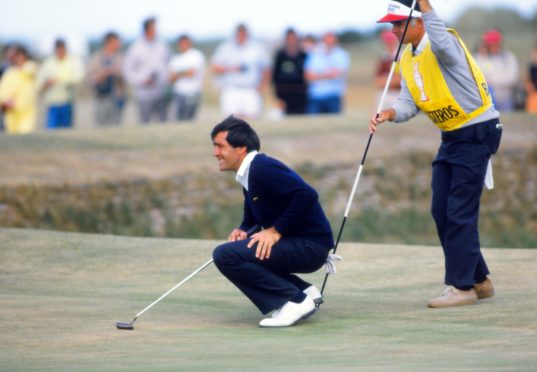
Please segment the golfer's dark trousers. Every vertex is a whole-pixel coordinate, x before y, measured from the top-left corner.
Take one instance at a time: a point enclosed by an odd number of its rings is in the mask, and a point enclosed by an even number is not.
[[[442,133],[442,142],[433,164],[432,187],[432,214],[435,221],[439,238],[444,251],[445,261],[445,283],[460,289],[466,290],[483,281],[489,273],[486,263],[481,252],[478,229],[478,221],[480,202],[489,157],[496,152],[499,146],[502,130],[498,118],[452,131]]]
[[[282,306],[289,301],[300,302],[305,299],[305,295],[302,291],[312,285],[291,273],[310,273],[319,269],[326,261],[330,249],[311,241],[300,238],[283,238],[272,247],[271,256],[267,259],[261,260],[255,257],[256,246],[247,249],[248,239],[222,244],[215,249],[213,254],[214,262],[220,271],[225,276],[249,298],[262,313],[266,314]]]

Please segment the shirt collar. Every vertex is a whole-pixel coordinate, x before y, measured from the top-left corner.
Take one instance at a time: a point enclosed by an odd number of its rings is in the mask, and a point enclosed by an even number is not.
[[[413,56],[417,56],[417,55],[421,54],[427,45],[429,41],[429,38],[427,34],[425,33],[421,40],[416,49],[412,48]]]
[[[256,155],[258,154],[258,151],[254,150],[250,152],[249,152],[243,160],[238,170],[235,178],[237,182],[239,182],[242,186],[244,188],[248,191],[248,181],[249,171],[251,163]]]

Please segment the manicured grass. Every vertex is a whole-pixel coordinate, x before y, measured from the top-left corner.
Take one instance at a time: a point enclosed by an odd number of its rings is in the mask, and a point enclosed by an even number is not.
[[[338,251],[345,258],[338,266],[338,274],[329,278],[324,304],[316,315],[295,327],[274,330],[257,328],[261,316],[249,302],[211,266],[139,318],[133,331],[119,331],[113,326],[116,321],[130,321],[135,314],[209,259],[216,241],[121,237],[102,235],[64,233],[39,230],[0,229],[0,370],[185,370],[325,371],[378,370],[537,370],[537,296],[535,266],[537,251],[520,249],[484,249],[491,270],[498,296],[473,306],[440,310],[426,309],[426,301],[442,291],[442,255],[439,247],[351,244],[342,244]],[[317,286],[322,282],[323,272],[307,275]]]

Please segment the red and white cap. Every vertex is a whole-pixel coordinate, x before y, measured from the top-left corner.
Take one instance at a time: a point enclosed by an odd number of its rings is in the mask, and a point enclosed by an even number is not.
[[[387,15],[377,21],[377,23],[383,23],[396,22],[400,21],[405,20],[409,17],[411,8],[413,1],[411,0],[393,0],[389,2]],[[422,14],[418,5],[417,2],[412,13],[412,18],[421,18]]]

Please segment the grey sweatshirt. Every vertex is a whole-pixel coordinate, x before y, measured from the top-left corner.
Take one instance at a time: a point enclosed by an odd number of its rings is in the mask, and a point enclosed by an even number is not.
[[[142,37],[130,46],[125,56],[123,70],[124,76],[129,84],[133,87],[137,98],[142,101],[162,97],[165,93],[169,81],[168,62],[170,54],[167,45],[163,42],[159,40],[150,41]],[[153,84],[149,85],[144,84],[150,79],[154,79]]]
[[[422,15],[426,33],[415,53],[419,55],[430,41],[432,50],[438,61],[440,69],[449,88],[455,99],[466,113],[470,113],[482,106],[481,96],[467,60],[464,50],[455,36],[449,32],[434,10]],[[402,79],[400,94],[393,107],[396,112],[395,122],[398,123],[407,121],[418,114],[420,110],[416,105],[404,79]],[[463,125],[467,126],[499,117],[499,113],[493,106],[479,116]]]

